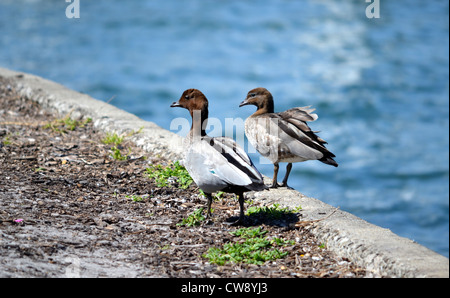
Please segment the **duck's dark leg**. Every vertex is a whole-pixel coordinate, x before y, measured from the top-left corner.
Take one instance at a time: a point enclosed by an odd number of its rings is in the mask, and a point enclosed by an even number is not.
[[[291,188],[287,185],[287,181],[292,168],[292,163],[288,163],[287,167],[286,168],[286,173],[281,185],[282,187],[286,187]]]
[[[211,209],[212,199],[212,195],[209,193],[205,193],[205,197],[206,196],[208,201],[207,202],[207,213],[206,218],[210,218],[211,214]]]
[[[243,224],[244,220],[244,196],[242,192],[238,193],[235,194],[237,195],[239,202],[240,210],[239,219],[233,222],[228,222],[227,224],[234,226],[238,225]]]
[[[276,188],[278,187],[277,178],[279,167],[279,166],[278,162],[275,162],[274,165],[274,172],[272,186],[271,184],[270,188]]]
[[[242,192],[238,194],[239,198],[240,213],[238,221],[240,223],[242,223],[244,219],[244,196]]]

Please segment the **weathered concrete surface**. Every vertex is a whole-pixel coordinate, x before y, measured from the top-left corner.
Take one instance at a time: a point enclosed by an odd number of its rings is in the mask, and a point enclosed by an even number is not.
[[[377,275],[389,277],[449,277],[449,259],[430,250],[406,238],[400,237],[389,230],[371,224],[353,215],[335,208],[316,199],[307,197],[294,190],[278,189],[268,191],[249,193],[249,197],[269,203],[278,203],[282,205],[294,207],[301,206],[303,218],[307,220],[315,220],[323,218],[331,214],[328,218],[314,223],[313,233],[332,250],[341,256],[349,259],[359,265],[373,271]],[[13,80],[22,94],[38,102],[44,107],[62,116],[71,113],[71,117],[83,116],[92,118],[95,126],[100,130],[120,133],[133,131],[143,127],[142,133],[133,135],[133,141],[146,150],[155,154],[163,155],[174,160],[182,158],[182,138],[175,134],[159,127],[154,123],[145,121],[131,114],[84,94],[69,89],[61,85],[30,74],[16,72],[0,67],[0,75]]]

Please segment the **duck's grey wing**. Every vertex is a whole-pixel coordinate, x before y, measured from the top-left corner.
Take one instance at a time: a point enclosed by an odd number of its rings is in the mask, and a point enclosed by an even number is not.
[[[328,150],[325,146],[327,142],[322,139],[307,125],[306,121],[314,121],[319,117],[315,114],[311,114],[314,109],[309,109],[309,107],[303,107],[301,108],[294,108],[281,113],[273,114],[272,119],[278,123],[281,130],[291,137],[299,141],[299,143],[291,142],[290,148],[292,152],[312,159],[317,159],[325,163],[335,166],[338,164],[332,158],[336,156]]]
[[[294,119],[307,122],[314,121],[318,119],[318,115],[314,113],[315,109],[310,107],[311,106],[307,106],[303,107],[298,107],[292,108],[283,112],[277,113],[285,119]]]
[[[319,159],[323,157],[322,151],[327,150],[321,144],[315,141],[311,138],[301,129],[300,129],[295,125],[279,117],[274,116],[270,119],[276,124],[278,128],[279,146],[280,150],[288,152],[291,154],[301,158],[303,160],[312,160]],[[279,152],[279,154],[283,154],[283,152]]]

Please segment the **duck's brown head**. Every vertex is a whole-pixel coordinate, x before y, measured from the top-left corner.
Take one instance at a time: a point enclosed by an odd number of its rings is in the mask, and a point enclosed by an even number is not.
[[[192,115],[192,111],[197,110],[201,110],[208,109],[208,101],[206,97],[200,90],[196,89],[188,89],[183,92],[183,93],[178,101],[172,103],[171,107],[180,107],[188,109],[191,113]]]
[[[241,107],[245,105],[255,105],[257,108],[257,112],[258,114],[269,113],[273,113],[274,111],[274,105],[273,98],[271,94],[266,88],[259,87],[249,91],[245,100],[240,103],[239,107]]]
[[[206,135],[204,127],[206,127],[208,116],[208,101],[206,97],[202,92],[197,89],[186,89],[183,93],[179,100],[177,102],[173,102],[170,107],[181,107],[189,110],[191,116],[193,120],[191,130],[194,129],[194,126],[198,127],[201,135]]]

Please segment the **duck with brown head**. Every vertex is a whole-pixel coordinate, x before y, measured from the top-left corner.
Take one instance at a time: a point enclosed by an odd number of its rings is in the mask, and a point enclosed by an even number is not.
[[[337,167],[338,165],[334,159],[335,155],[329,151],[325,146],[326,142],[318,136],[310,128],[306,122],[315,121],[318,117],[310,107],[297,107],[278,113],[274,113],[274,107],[273,96],[267,89],[259,87],[249,91],[245,100],[238,106],[251,105],[256,105],[257,111],[245,120],[245,131],[247,138],[252,145],[259,153],[270,160],[274,165],[274,174],[271,188],[278,188],[277,178],[279,167],[279,162],[287,162],[286,173],[281,185],[288,187],[287,182],[292,167],[292,163],[310,160],[318,160],[324,163]]]
[[[206,134],[205,129],[208,116],[208,101],[205,95],[200,91],[196,89],[187,89],[182,95],[178,101],[173,103],[170,107],[181,107],[187,109],[190,113],[192,120],[191,130],[185,140],[185,150],[184,165],[191,176],[199,188],[203,190],[208,200],[207,209],[207,217],[211,216],[212,192],[222,191],[236,194],[239,200],[240,210],[239,219],[232,224],[239,224],[243,222],[244,218],[244,192],[262,190],[266,188],[261,175],[245,152],[233,139],[225,137],[210,137]]]

